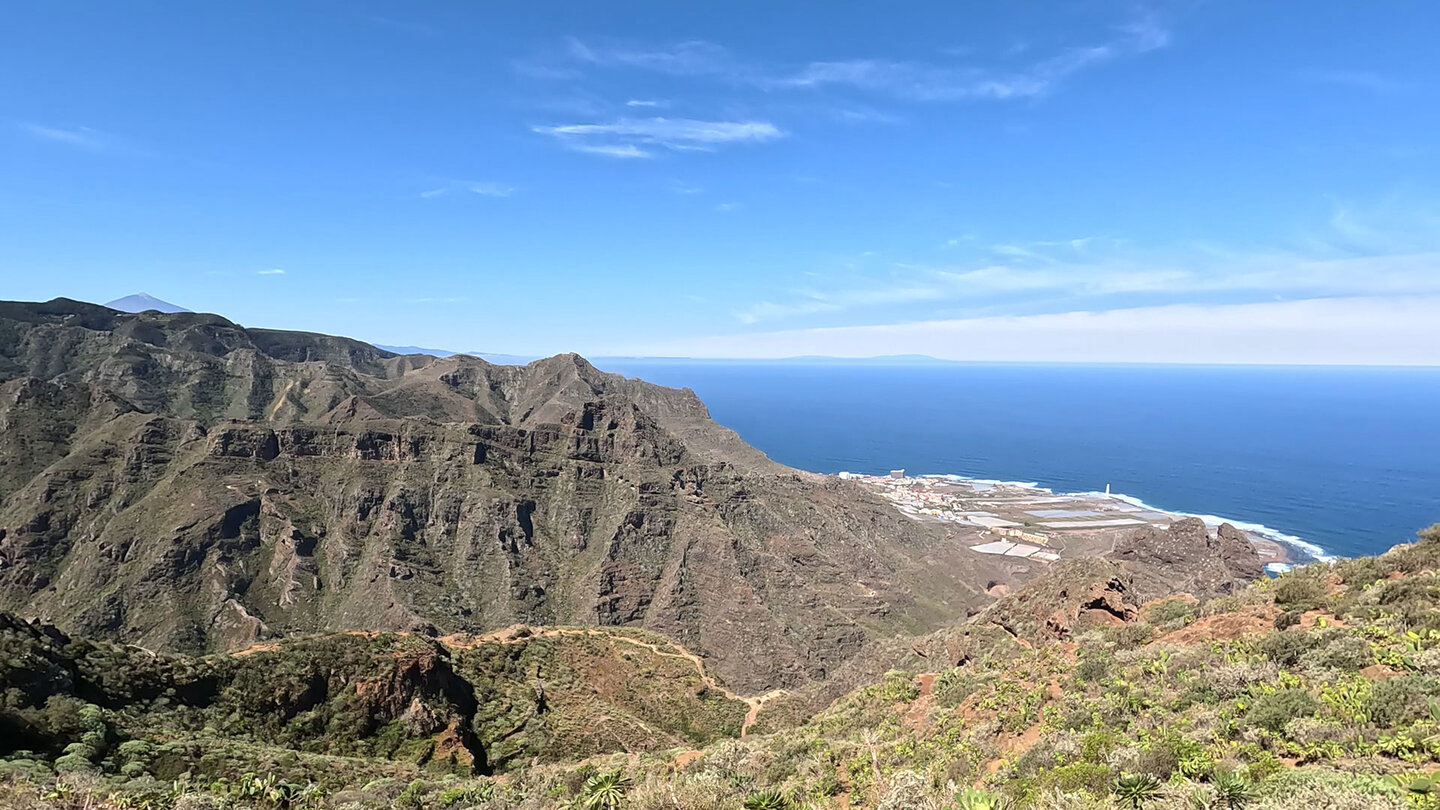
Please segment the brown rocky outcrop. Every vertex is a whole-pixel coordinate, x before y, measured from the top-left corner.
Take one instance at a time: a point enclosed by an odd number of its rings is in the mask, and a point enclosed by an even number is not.
[[[1263,565],[1256,551],[1244,534],[1228,523],[1222,524],[1213,535],[1199,518],[1184,518],[1163,529],[1148,526],[1138,529],[1118,544],[1110,556],[1135,574],[1141,594],[1146,600],[1176,592],[1188,592],[1201,599],[1231,593],[1245,582],[1263,576]]]
[[[1138,618],[1141,601],[1135,589],[1133,576],[1114,563],[1099,559],[1079,559],[1064,562],[1015,593],[1004,596],[982,614],[976,621],[994,623],[1024,643],[1037,643],[1064,639],[1091,629],[1130,622]]]

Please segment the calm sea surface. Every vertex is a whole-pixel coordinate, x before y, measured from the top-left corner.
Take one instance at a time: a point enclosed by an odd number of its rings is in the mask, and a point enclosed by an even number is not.
[[[1318,546],[1328,553],[1345,556],[1373,553],[1413,538],[1417,529],[1440,520],[1440,369],[1021,365],[891,366],[716,363],[612,360],[600,364],[607,370],[696,391],[716,418],[781,463],[812,471],[877,473],[902,466],[912,474],[954,474],[987,479],[1032,482],[1067,493],[1111,489],[1167,510],[1219,517]]]

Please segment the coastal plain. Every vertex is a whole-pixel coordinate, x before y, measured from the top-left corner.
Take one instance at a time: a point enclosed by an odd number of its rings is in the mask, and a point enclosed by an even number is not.
[[[1107,492],[1059,493],[1033,484],[975,479],[951,475],[908,476],[902,469],[883,476],[842,472],[836,476],[873,489],[913,521],[943,523],[950,538],[976,552],[1049,565],[1065,558],[1112,555],[1120,543],[1142,526],[1165,530],[1190,516],[1151,508],[1123,495]],[[1252,532],[1241,532],[1269,572],[1281,571],[1296,561],[1284,545]]]

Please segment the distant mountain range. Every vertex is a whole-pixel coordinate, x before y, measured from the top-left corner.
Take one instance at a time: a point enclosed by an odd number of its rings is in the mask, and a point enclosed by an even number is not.
[[[650,356],[602,356],[593,357],[593,361],[601,366],[614,362],[631,362],[661,365],[666,364],[725,364],[742,363],[760,365],[869,365],[902,366],[957,365],[960,361],[947,360],[926,355],[888,355],[865,357],[850,357],[811,355],[780,358],[705,358]]]
[[[953,365],[958,362],[924,355],[891,355],[867,357],[801,356],[782,358],[698,358],[679,356],[617,356],[599,355],[591,360],[600,367],[621,363],[636,363],[660,365],[689,365],[745,363],[759,365],[852,365],[907,366]],[[419,354],[442,358],[458,355],[479,357],[493,363],[504,365],[523,365],[542,358],[538,356],[502,354],[468,351],[456,351],[410,346],[393,346],[376,343],[375,347],[398,354]]]
[[[860,358],[825,356],[806,356],[766,359],[743,359],[747,363],[772,365],[776,364],[893,365],[950,365],[956,362],[923,355],[889,355]],[[524,365],[543,358],[538,355],[520,355],[473,351],[461,351],[405,345],[372,344],[376,349],[401,355],[426,355],[438,358],[465,355],[479,358],[498,365]],[[108,302],[104,306],[127,313],[154,311],[165,313],[187,313],[193,311],[142,292]],[[652,356],[597,356],[592,360],[602,367],[617,362],[636,362],[662,364],[699,364],[740,362],[731,358],[699,358]]]
[[[426,355],[438,358],[444,358],[459,355],[477,357],[498,365],[524,365],[542,358],[538,356],[518,355],[470,351],[454,351],[413,346],[395,346],[375,343],[374,346],[382,350],[402,355]]]
[[[193,312],[190,310],[157,298],[145,292],[141,292],[107,302],[105,306],[122,312],[137,313],[148,311],[156,311],[169,314]]]

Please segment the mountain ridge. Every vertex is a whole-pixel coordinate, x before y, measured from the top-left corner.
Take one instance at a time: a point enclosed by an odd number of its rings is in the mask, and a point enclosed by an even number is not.
[[[473,357],[399,356],[349,338],[243,327],[214,314],[119,313],[96,305],[58,300],[38,304],[0,303],[0,418],[8,427],[0,456],[0,605],[103,637],[189,652],[235,648],[278,635],[346,629],[482,632],[515,623],[637,625],[663,632],[701,653],[730,684],[756,692],[826,679],[878,638],[934,629],[990,600],[974,583],[1027,577],[1024,567],[971,554],[932,525],[915,523],[856,485],[779,466],[713,420],[695,394],[600,372],[577,355],[560,355],[520,367],[494,365]]]
[[[152,310],[169,314],[185,312],[191,312],[191,310],[157,298],[145,292],[140,292],[107,302],[104,306],[124,312],[135,313]]]

